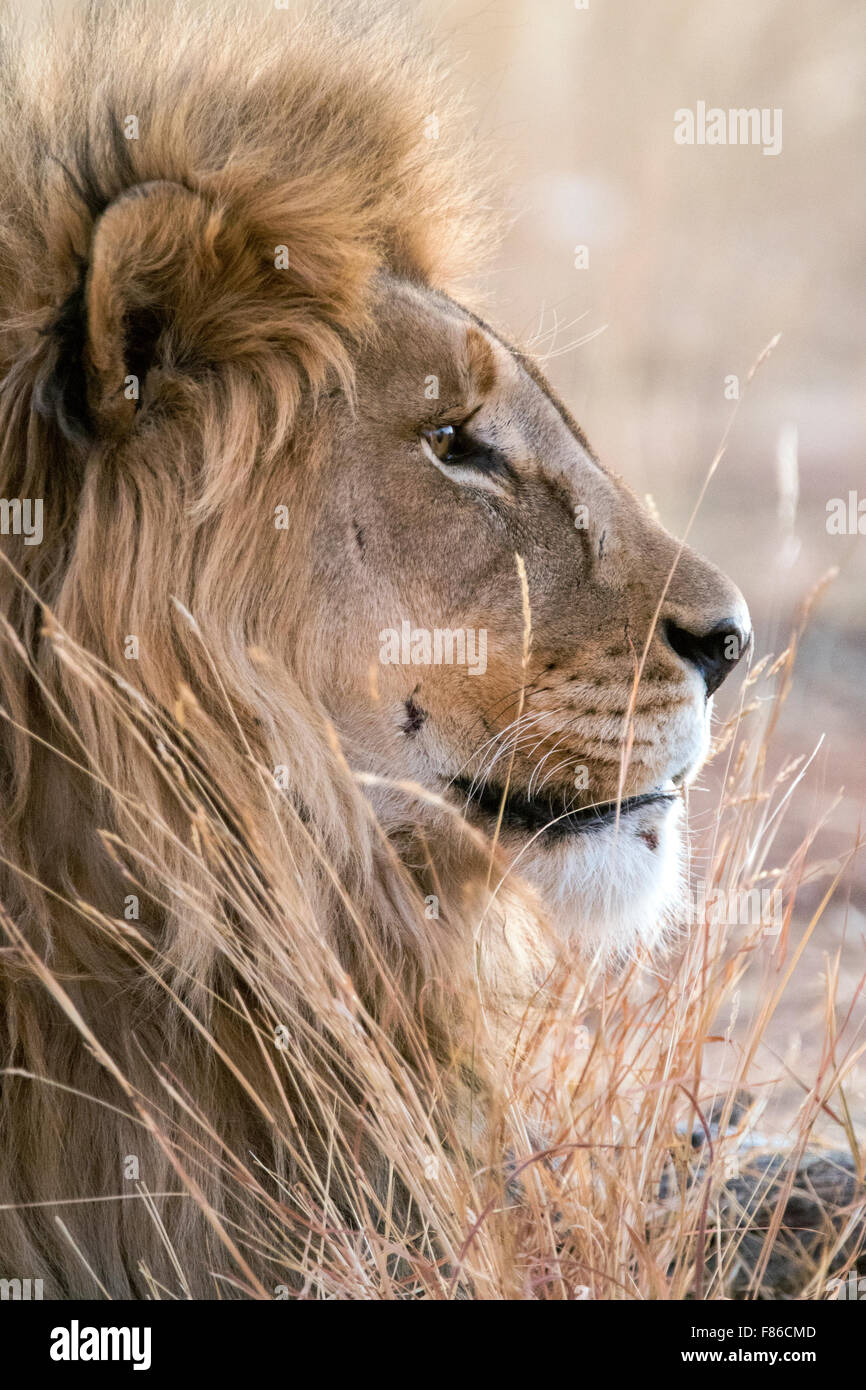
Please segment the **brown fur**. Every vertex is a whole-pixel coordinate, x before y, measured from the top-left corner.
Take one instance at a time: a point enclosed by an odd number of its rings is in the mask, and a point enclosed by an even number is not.
[[[677,709],[697,699],[681,664],[650,627],[671,567],[666,613],[707,626],[739,603],[735,590],[647,519],[623,485],[595,465],[578,430],[529,363],[447,296],[489,240],[469,178],[475,154],[454,138],[467,120],[439,86],[432,60],[371,15],[298,26],[296,13],[100,5],[52,41],[40,30],[38,64],[11,49],[4,62],[0,226],[0,495],[45,499],[45,541],[36,547],[8,537],[0,579],[4,624],[2,893],[9,943],[3,972],[0,1179],[3,1265],[60,1293],[92,1295],[94,1282],[41,1201],[124,1195],[123,1159],[135,1154],[148,1191],[198,1193],[161,1201],[159,1213],[194,1294],[213,1294],[213,1269],[261,1291],[292,1278],[274,1258],[231,1244],[249,1216],[243,1183],[226,1181],[252,1154],[270,1175],[266,1204],[301,1180],[347,1219],[356,1161],[381,1195],[395,1169],[409,1210],[412,1166],[387,1146],[387,1086],[380,1116],[366,1113],[360,1094],[386,1082],[352,1074],[353,1031],[364,1025],[368,1062],[402,1056],[420,1117],[455,1126],[470,1057],[477,1087],[492,1086],[547,959],[540,909],[525,886],[487,894],[505,868],[447,807],[449,783],[516,714],[525,673],[527,706],[566,721],[515,752],[513,780],[524,787],[544,753],[591,763],[595,796],[640,790],[695,755]],[[111,1200],[62,1215],[76,1243],[115,1297],[175,1278],[160,1235],[142,1200]],[[492,655],[484,681],[452,665],[411,670],[379,663],[380,631],[401,622],[489,629]],[[423,456],[418,431],[475,411],[514,472],[492,491],[458,487]],[[650,636],[632,755],[620,788],[622,738],[636,659]],[[529,666],[522,672],[525,615],[515,553],[524,557],[534,632]],[[593,533],[575,538],[575,502],[590,503]],[[135,891],[142,907],[134,932],[123,926],[123,901]],[[273,1063],[271,1033],[283,1024],[292,1041]],[[439,111],[440,139],[425,139],[425,119]],[[139,117],[138,141],[123,136],[127,115]],[[289,532],[273,525],[285,505]]]

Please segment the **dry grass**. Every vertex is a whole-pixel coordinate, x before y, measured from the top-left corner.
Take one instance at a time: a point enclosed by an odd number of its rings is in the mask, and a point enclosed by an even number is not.
[[[149,1058],[170,1107],[187,1117],[180,1136],[135,1088],[74,1004],[62,981],[5,914],[2,920],[19,969],[38,978],[121,1088],[131,1116],[155,1134],[178,1178],[173,1194],[150,1193],[142,1183],[114,1198],[144,1202],[159,1230],[165,1202],[196,1203],[218,1235],[225,1263],[211,1271],[215,1295],[328,1299],[677,1299],[767,1293],[786,1202],[818,1117],[831,1120],[860,1180],[863,1158],[847,1112],[846,1077],[860,1052],[850,1008],[838,1025],[834,962],[828,962],[825,1034],[818,1073],[807,1079],[780,1195],[758,1246],[749,1220],[723,1197],[737,1172],[748,1187],[749,1163],[762,1149],[754,1128],[768,1097],[764,1087],[745,1112],[740,1101],[760,1041],[845,866],[810,866],[808,842],[787,864],[772,865],[773,841],[802,769],[795,764],[773,773],[773,733],[793,675],[796,638],[782,658],[760,661],[745,682],[740,712],[718,735],[715,757],[725,763],[725,791],[717,816],[692,842],[693,868],[713,891],[779,888],[785,905],[782,928],[699,923],[683,934],[667,961],[636,960],[622,973],[580,972],[563,959],[537,1011],[527,1020],[504,1085],[466,1117],[435,1097],[436,1066],[411,1018],[401,1020],[408,1045],[401,1052],[365,1010],[316,920],[281,931],[282,889],[271,856],[265,894],[254,855],[230,830],[188,749],[183,691],[171,726],[55,628],[49,633],[62,659],[128,719],[188,810],[187,881],[165,881],[166,897],[185,899],[196,928],[213,936],[240,987],[221,1003],[237,1023],[239,1046],[229,1053],[174,993],[175,1002],[281,1138],[293,1177],[266,1171],[256,1153],[230,1151],[192,1094],[181,1094],[169,1057]],[[850,1268],[860,1201],[835,1228],[829,1212],[820,1254],[799,1240],[786,1272],[803,1296],[826,1296],[827,1276]],[[134,923],[111,919],[81,901],[76,907],[163,990],[176,990],[156,951]],[[220,874],[236,921],[272,944],[278,969],[264,969],[243,950],[242,934],[203,912],[187,885]],[[744,1042],[732,1039],[738,984],[758,956],[764,961],[763,1003]],[[192,1281],[165,1235],[173,1281],[142,1271],[154,1298],[186,1298]],[[797,889],[815,871],[826,875],[827,894],[803,931],[795,930]],[[215,1151],[228,1202],[207,1200],[198,1175]],[[328,1160],[324,1169],[302,1137],[297,1105],[304,1104]],[[372,1181],[361,1155],[370,1143],[388,1158],[388,1181]],[[130,848],[112,836],[111,847],[134,892],[137,871]],[[69,1257],[90,1267],[97,1296],[106,1276],[69,1235]],[[278,1103],[257,1094],[254,1078],[264,1060]],[[307,1043],[300,1051],[280,1048],[280,1024]],[[724,1064],[707,1065],[707,1050],[723,1039]],[[62,1223],[70,1194],[58,1194],[58,1221]],[[394,1017],[404,1007],[394,991]]]

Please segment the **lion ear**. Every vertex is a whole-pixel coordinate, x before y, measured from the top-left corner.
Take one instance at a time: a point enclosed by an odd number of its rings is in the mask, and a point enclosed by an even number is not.
[[[64,433],[75,439],[123,435],[131,426],[140,406],[147,371],[168,359],[178,362],[200,349],[205,305],[212,303],[219,267],[215,246],[221,223],[220,215],[200,195],[174,182],[158,181],[133,187],[109,204],[95,225],[89,259],[79,288],[65,304],[55,324],[55,349],[50,377],[39,398],[41,413],[54,415]]]

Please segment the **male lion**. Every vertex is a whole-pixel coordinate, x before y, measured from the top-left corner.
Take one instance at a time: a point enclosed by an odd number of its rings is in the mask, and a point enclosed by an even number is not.
[[[274,1251],[273,1222],[295,1219],[299,1247],[337,1220],[364,1221],[356,1195],[412,1213],[412,1132],[453,1154],[483,1129],[483,1098],[552,959],[547,920],[572,949],[616,958],[655,938],[675,914],[681,878],[682,792],[706,753],[711,698],[751,640],[743,597],[714,567],[671,538],[602,465],[533,362],[454,297],[488,237],[459,106],[442,98],[434,63],[370,15],[314,23],[264,7],[156,7],[99,4],[20,49],[6,32],[0,160],[0,422],[3,513],[2,852],[0,1271],[44,1280],[51,1295],[268,1292],[294,1279],[290,1240]],[[424,128],[434,110],[448,113],[437,141]]]

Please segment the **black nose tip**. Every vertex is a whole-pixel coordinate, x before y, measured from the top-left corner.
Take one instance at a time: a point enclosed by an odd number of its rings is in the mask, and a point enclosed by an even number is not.
[[[683,660],[697,669],[704,679],[707,696],[712,695],[731,672],[749,647],[751,640],[751,632],[745,630],[733,621],[723,622],[704,634],[695,633],[669,620],[664,625],[664,634],[670,646]]]

